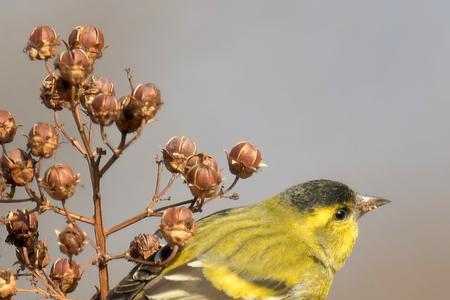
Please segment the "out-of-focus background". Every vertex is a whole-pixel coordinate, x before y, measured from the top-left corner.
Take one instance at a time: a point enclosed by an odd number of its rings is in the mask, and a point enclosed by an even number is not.
[[[362,218],[359,240],[345,267],[337,275],[328,299],[445,299],[448,295],[448,276],[450,269],[450,119],[450,3],[443,1],[344,0],[338,1],[17,1],[0,3],[0,108],[12,111],[25,134],[35,121],[52,120],[52,114],[39,103],[39,88],[46,71],[41,61],[31,62],[22,51],[33,26],[51,24],[64,39],[76,24],[95,24],[102,29],[109,47],[96,65],[95,74],[112,78],[118,97],[130,92],[123,68],[132,67],[135,82],[154,82],[160,87],[165,103],[154,124],[146,128],[142,138],[125,153],[106,176],[102,192],[107,227],[134,215],[146,207],[154,188],[155,175],[154,157],[172,135],[187,135],[197,142],[199,150],[216,155],[230,183],[232,176],[227,173],[224,150],[241,140],[248,140],[259,146],[268,168],[237,185],[236,190],[242,196],[240,201],[222,200],[206,207],[205,214],[222,208],[253,203],[300,182],[317,178],[329,178],[345,182],[358,191],[390,198],[394,203]],[[45,163],[47,167],[59,161],[69,163],[82,174],[80,191],[67,202],[70,209],[88,215],[92,214],[88,176],[83,161],[68,144],[64,144],[56,156]],[[158,221],[145,220],[110,237],[108,244],[113,255],[127,248],[132,237],[141,232],[153,232]],[[64,227],[61,217],[48,213],[40,218],[41,238],[49,240],[53,260],[59,256],[52,229]],[[72,296],[86,300],[94,291],[96,276],[92,269],[86,268],[83,281]],[[111,285],[115,285],[133,265],[127,262],[114,262],[110,264]],[[7,267],[14,259],[13,247],[2,242],[0,246],[0,267]],[[179,181],[170,194],[174,200],[188,200],[189,192]],[[77,261],[86,261],[95,254],[89,248]],[[26,139],[18,135],[14,144],[24,146]],[[5,215],[12,206],[0,205],[0,214]],[[21,293],[17,299],[36,299]],[[7,235],[3,227],[0,233],[2,241]],[[111,134],[117,142],[117,137],[112,126]]]

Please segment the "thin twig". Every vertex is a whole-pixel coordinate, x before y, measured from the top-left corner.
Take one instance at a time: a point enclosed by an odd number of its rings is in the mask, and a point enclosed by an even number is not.
[[[49,64],[48,63],[48,59],[45,59],[44,62],[46,69],[49,75],[53,76],[54,78],[55,76],[52,70],[51,69]]]
[[[2,151],[4,155],[9,156],[7,154],[7,150],[5,144],[3,143],[1,143]]]
[[[60,215],[68,217],[65,210],[52,205],[47,203],[39,208],[39,211],[42,213],[49,210]],[[89,224],[94,225],[94,219],[83,216],[70,212],[68,212],[71,218],[75,220]]]
[[[132,79],[131,68],[126,68],[125,70],[127,74],[127,78],[130,86],[131,92],[132,94],[134,90],[134,88],[132,83]]]
[[[7,200],[9,199],[4,200],[2,199],[1,198],[0,203],[20,203],[29,202],[33,202],[36,200],[33,198],[26,198],[24,199],[11,199]]]
[[[59,115],[57,111],[55,111],[54,114],[54,119],[56,128],[63,134],[66,139],[66,140],[70,141],[71,144],[85,157],[87,156],[87,154],[85,150],[83,149],[78,140],[70,136],[66,131],[62,123],[60,123],[59,116]]]
[[[74,220],[73,220],[69,211],[66,204],[66,200],[62,200],[62,204],[68,223],[73,224],[75,224]]]
[[[113,154],[114,152],[115,154],[116,150],[109,141],[108,137],[103,125],[100,125],[100,129],[102,138],[104,144],[106,144]]]

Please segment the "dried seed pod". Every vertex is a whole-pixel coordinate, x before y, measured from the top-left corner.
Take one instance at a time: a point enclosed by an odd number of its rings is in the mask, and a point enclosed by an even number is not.
[[[87,234],[80,229],[76,224],[68,224],[66,228],[62,232],[56,231],[58,238],[59,249],[63,253],[67,255],[77,255],[84,250],[84,246],[88,243]]]
[[[136,236],[130,244],[129,251],[131,257],[138,259],[143,259],[145,260],[158,251],[160,247],[159,239],[154,235],[143,233]]]
[[[16,287],[16,279],[12,272],[8,270],[2,269],[0,269],[0,299],[9,300],[14,296],[17,290]]]
[[[39,270],[46,267],[49,264],[50,260],[47,243],[44,241],[39,241],[35,244],[33,244],[28,247],[22,247],[16,249],[16,256],[19,262],[23,268],[37,269]]]
[[[228,158],[229,169],[231,173],[243,179],[248,178],[261,167],[265,165],[261,161],[261,154],[258,148],[251,144],[247,142],[243,141],[235,145],[227,156]]]
[[[48,26],[37,26],[32,31],[28,41],[26,49],[31,60],[35,60],[36,59],[41,60],[45,60],[54,57],[56,53],[59,43],[58,36],[56,32],[52,27]]]
[[[203,153],[199,153],[190,157],[189,158],[186,162],[186,165],[183,173],[184,173],[185,176],[191,168],[198,164],[204,164],[209,166],[218,172],[219,172],[217,161],[211,156]]]
[[[12,141],[16,132],[17,127],[14,119],[10,111],[0,110],[0,144],[4,143],[8,143]]]
[[[7,243],[13,244],[17,247],[28,247],[34,244],[38,237],[38,222],[35,214],[31,213],[26,210],[17,210],[9,212],[6,218],[6,227],[9,234],[6,239]]]
[[[136,101],[130,102],[130,109],[137,112],[139,116],[143,118],[147,121],[153,118],[162,105],[160,91],[154,84],[150,83],[143,84],[138,84],[133,91],[132,96]]]
[[[58,146],[58,136],[57,132],[53,126],[49,124],[43,123],[35,123],[29,133],[28,149],[31,149],[31,153],[35,156],[47,158],[51,157],[55,152]]]
[[[30,155],[26,152],[18,148],[15,148],[10,151],[8,155],[3,154],[1,158],[1,167],[5,178],[8,184],[23,186],[28,183],[31,182],[34,176],[34,163]]]
[[[171,245],[183,246],[186,245],[196,232],[196,228],[195,219],[192,211],[187,208],[183,207],[172,207],[165,210],[162,217],[160,226],[161,232],[166,241]]]
[[[93,66],[92,61],[88,56],[84,50],[80,49],[74,49],[70,51],[65,51],[60,54],[55,61],[55,66],[60,72],[63,79],[69,83],[73,85],[78,85],[82,83],[93,70]]]
[[[119,111],[115,122],[118,129],[123,133],[130,133],[134,132],[139,129],[142,123],[143,119],[138,112],[132,110],[130,107],[134,107],[134,105],[130,105],[131,102],[135,102],[136,100],[130,96],[125,96],[120,99],[119,104]]]
[[[45,78],[42,84],[40,97],[44,105],[48,108],[57,111],[61,110],[70,103],[71,92],[69,83],[68,83],[58,76],[49,74]]]
[[[85,50],[89,57],[93,59],[100,58],[102,55],[102,51],[105,47],[104,36],[102,32],[98,27],[89,25],[85,26],[76,26],[72,31],[69,36],[69,44],[72,49],[79,48]]]
[[[107,78],[103,77],[96,76],[92,76],[86,83],[83,87],[83,92],[80,98],[82,106],[87,109],[92,103],[96,96],[100,94],[110,95],[115,96],[114,86],[111,80]]]
[[[79,174],[74,174],[74,173],[70,166],[63,164],[57,164],[47,169],[44,177],[43,186],[46,191],[53,199],[58,200],[64,200],[70,198],[74,193],[76,189],[76,186],[79,181]]]
[[[112,124],[116,118],[119,108],[117,101],[115,97],[111,95],[99,94],[98,97],[97,95],[88,109],[89,115],[92,121],[97,124],[108,126]]]
[[[203,163],[199,163],[190,168],[189,170],[184,176],[192,194],[196,197],[204,199],[205,198],[211,197],[216,194],[220,183],[221,183],[222,179],[219,172],[212,167]]]
[[[53,263],[50,273],[50,277],[58,286],[62,292],[67,293],[71,293],[76,289],[78,282],[81,278],[80,266],[72,260],[69,263],[69,260],[65,258],[59,258]]]
[[[184,171],[186,164],[186,160],[191,156],[196,154],[196,145],[193,141],[186,137],[182,136],[174,136],[168,141],[166,145],[162,150],[163,156],[163,160],[166,167],[170,172],[175,173],[181,173]]]

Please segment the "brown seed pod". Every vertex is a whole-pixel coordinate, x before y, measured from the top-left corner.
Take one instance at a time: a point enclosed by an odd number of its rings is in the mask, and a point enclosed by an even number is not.
[[[130,244],[129,251],[131,257],[138,259],[143,259],[145,260],[158,251],[160,247],[159,239],[154,235],[143,233],[135,237]]]
[[[166,167],[170,172],[175,173],[181,173],[184,171],[186,164],[186,160],[191,156],[196,154],[196,145],[193,141],[188,138],[184,136],[173,136],[166,144],[166,145],[162,150],[163,156],[163,160]]]
[[[47,169],[44,177],[43,186],[46,191],[53,199],[58,200],[65,200],[71,197],[74,193],[76,189],[76,186],[79,181],[79,174],[74,174],[74,173],[70,166],[63,164],[57,164]]]
[[[83,92],[80,98],[82,104],[84,108],[88,109],[97,95],[102,94],[115,96],[114,86],[111,80],[107,78],[98,76],[93,76],[83,85]]]
[[[130,102],[129,107],[130,110],[137,112],[138,115],[148,121],[154,117],[160,108],[162,104],[160,91],[154,84],[150,83],[146,83],[144,84],[140,84],[134,88],[132,96],[136,101]]]
[[[6,239],[7,243],[13,244],[17,247],[28,247],[34,244],[38,237],[38,222],[35,214],[31,213],[26,210],[18,210],[14,211],[10,211],[6,217],[6,228],[9,234]]]
[[[31,152],[34,156],[48,158],[52,156],[55,152],[58,146],[58,136],[57,132],[53,126],[49,124],[43,123],[35,123],[29,133],[28,149],[31,149]]]
[[[183,246],[186,245],[196,232],[196,228],[195,219],[192,211],[187,208],[183,207],[172,207],[165,210],[162,217],[160,226],[161,232],[166,241],[171,245]]]
[[[28,183],[31,182],[34,176],[34,163],[30,155],[26,152],[18,148],[15,148],[10,151],[8,155],[3,154],[1,158],[1,168],[3,172],[3,175],[6,180],[8,184],[23,186]]]
[[[228,160],[229,168],[230,172],[240,178],[244,179],[249,177],[261,167],[265,165],[261,161],[261,154],[258,148],[251,144],[244,141],[240,142],[233,147],[228,155]]]
[[[101,94],[95,97],[92,103],[88,108],[89,115],[91,119],[94,123],[99,124],[104,126],[108,126],[112,124],[116,118],[118,113],[119,107],[117,101],[115,97],[111,95]]]
[[[218,172],[219,172],[217,161],[211,156],[203,153],[199,153],[190,157],[189,158],[186,162],[186,164],[183,174],[184,172],[184,177],[188,172],[191,168],[198,164],[204,164],[209,166]]]
[[[82,83],[93,70],[93,65],[92,61],[88,56],[84,50],[80,49],[74,49],[70,51],[65,51],[60,54],[55,61],[55,66],[60,72],[62,79],[73,85],[78,85]]]
[[[57,284],[61,291],[65,293],[69,293],[73,292],[76,288],[81,277],[80,266],[72,260],[69,263],[69,260],[65,258],[59,258],[53,263],[50,273],[50,278]]]
[[[16,256],[19,262],[23,268],[35,269],[39,270],[46,267],[49,264],[50,260],[47,243],[44,241],[38,241],[37,243],[33,244],[26,248],[22,247],[16,249]]]
[[[84,250],[84,246],[88,243],[87,234],[80,229],[76,224],[68,224],[65,229],[61,232],[55,231],[58,237],[59,248],[61,252],[67,255],[77,255]]]
[[[136,100],[130,96],[125,96],[120,98],[119,105],[119,110],[118,115],[115,122],[118,129],[123,133],[130,133],[134,132],[139,129],[142,123],[143,119],[138,112],[131,110],[133,109],[129,108],[134,106],[129,104]]]
[[[189,170],[185,175],[185,179],[189,187],[191,192],[194,196],[202,199],[214,196],[217,192],[219,186],[222,180],[219,172],[212,167],[203,163],[199,163],[190,168]]]
[[[36,60],[34,59],[43,60],[55,57],[59,42],[58,36],[56,32],[52,27],[48,26],[37,26],[32,31],[28,41],[26,49],[31,60]]]
[[[86,26],[76,26],[70,34],[68,39],[70,47],[73,49],[77,48],[85,50],[89,57],[93,59],[100,58],[102,55],[102,51],[105,47],[104,36],[102,32],[98,27],[88,25]]]
[[[71,92],[69,83],[68,83],[58,76],[49,74],[45,78],[42,84],[40,97],[44,105],[48,108],[57,111],[61,110],[70,103]]]
[[[9,300],[14,296],[17,290],[16,285],[16,279],[12,272],[8,270],[2,269],[0,269],[0,299]]]
[[[3,143],[8,143],[12,141],[16,132],[17,127],[14,119],[10,111],[0,110],[0,144]]]

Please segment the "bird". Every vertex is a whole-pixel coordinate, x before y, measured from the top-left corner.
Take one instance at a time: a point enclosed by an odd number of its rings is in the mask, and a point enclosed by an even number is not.
[[[253,300],[321,300],[326,299],[336,272],[342,268],[353,248],[358,236],[358,222],[361,217],[371,210],[391,202],[387,199],[359,194],[344,184],[333,180],[319,179],[298,184],[264,201],[252,205],[219,211],[198,221],[196,234],[166,266],[162,267],[144,265],[137,265],[131,271],[108,295],[107,300],[228,300],[232,299]],[[156,262],[169,255],[171,246],[166,246],[150,259]]]

